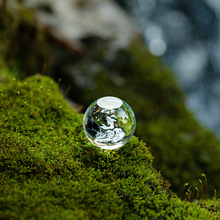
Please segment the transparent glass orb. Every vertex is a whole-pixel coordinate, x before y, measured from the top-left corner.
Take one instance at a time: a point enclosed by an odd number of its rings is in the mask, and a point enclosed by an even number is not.
[[[118,98],[110,96],[106,96],[99,99],[95,101],[89,106],[84,115],[83,121],[83,125],[85,133],[87,137],[94,145],[103,149],[115,149],[121,147],[129,141],[133,134],[135,130],[136,124],[135,116],[132,110],[128,104],[122,100]]]

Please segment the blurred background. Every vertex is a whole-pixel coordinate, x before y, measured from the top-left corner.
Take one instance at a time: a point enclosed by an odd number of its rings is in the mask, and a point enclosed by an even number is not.
[[[204,125],[215,131],[220,138],[220,135],[220,50],[220,24],[219,20],[220,12],[220,1],[216,0],[193,0],[132,0],[128,1],[120,0],[117,1],[134,19],[138,27],[135,31],[135,23],[133,26],[128,22],[123,22],[129,19],[119,8],[115,6],[113,1],[104,1],[104,4],[99,1],[76,1],[66,0],[65,2],[57,1],[26,0],[22,2],[27,6],[37,11],[39,21],[50,29],[54,27],[53,33],[60,38],[65,38],[71,46],[73,39],[86,38],[89,36],[100,36],[105,39],[117,38],[114,43],[118,46],[126,45],[130,38],[139,31],[143,36],[145,42],[148,46],[150,52],[155,56],[161,57],[166,64],[171,67],[181,85],[186,92],[186,105]],[[84,8],[81,15],[77,8]],[[68,6],[75,4],[74,9]],[[102,9],[102,15],[99,13]],[[118,27],[115,26],[118,21]],[[84,20],[83,22],[80,17]]]
[[[220,16],[220,1],[216,0],[153,0],[132,0],[130,1],[120,1],[123,6],[130,12],[138,24],[143,34],[146,43],[151,53],[156,56],[161,56],[166,64],[170,65],[178,80],[186,92],[186,104],[191,111],[195,113],[197,118],[204,124],[216,132],[220,138],[220,24],[219,20]]]

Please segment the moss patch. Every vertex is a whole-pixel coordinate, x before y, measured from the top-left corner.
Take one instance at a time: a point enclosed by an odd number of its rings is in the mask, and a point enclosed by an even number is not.
[[[69,92],[70,97],[82,103],[87,107],[92,101],[100,97],[107,95],[119,97],[126,101],[133,108],[137,121],[137,128],[135,134],[145,141],[151,148],[152,152],[155,157],[155,165],[157,169],[161,170],[165,177],[171,181],[172,189],[181,194],[185,182],[189,182],[194,185],[198,185],[198,180],[203,172],[207,175],[210,196],[214,196],[214,187],[219,193],[220,173],[220,165],[219,161],[220,155],[220,144],[214,134],[204,128],[196,121],[194,117],[185,107],[183,94],[169,69],[165,68],[163,64],[158,59],[153,57],[144,46],[142,42],[135,42],[130,48],[116,52],[114,55],[109,55],[107,47],[99,43],[93,43],[89,52],[80,58],[76,58],[75,67],[75,71],[86,79],[85,82],[91,82],[78,88],[80,92],[76,94],[73,89]],[[64,81],[70,83],[72,78],[61,75]],[[72,82],[77,85],[75,81]]]
[[[13,80],[6,84],[1,83],[0,106],[0,166],[1,176],[0,189],[1,193],[0,202],[0,215],[2,219],[133,219],[141,219],[145,218],[156,219],[163,218],[170,219],[195,218],[204,219],[218,217],[216,214],[197,205],[182,201],[178,198],[168,189],[169,185],[152,166],[153,157],[144,143],[133,137],[130,142],[120,149],[112,151],[105,151],[91,145],[85,137],[82,126],[82,115],[74,111],[67,103],[59,91],[56,83],[50,78],[37,75],[21,81]]]
[[[85,46],[84,54],[73,54],[66,50],[55,46],[51,50],[51,45],[48,41],[48,37],[41,29],[37,27],[33,13],[20,5],[20,6],[12,12],[7,5],[2,4],[0,8],[0,52],[4,57],[10,69],[17,69],[18,71],[13,71],[13,77],[23,78],[25,76],[33,74],[37,72],[42,72],[46,63],[48,67],[48,73],[54,76],[55,79],[62,78],[62,86],[67,88],[71,86],[69,97],[75,101],[82,104],[86,107],[94,100],[102,96],[111,95],[122,98],[131,106],[135,113],[137,120],[137,129],[135,134],[145,141],[150,147],[155,158],[154,166],[163,173],[164,177],[170,180],[172,185],[172,189],[181,194],[185,181],[198,186],[198,180],[203,172],[207,175],[209,189],[209,194],[213,197],[215,187],[218,193],[220,192],[220,165],[219,161],[220,155],[220,145],[214,134],[201,127],[190,113],[186,109],[184,103],[184,98],[170,71],[164,67],[159,60],[150,55],[142,42],[136,42],[127,49],[115,52],[109,52],[109,43],[95,38],[90,38],[82,40]],[[11,78],[4,69],[0,76],[0,80],[7,82]],[[58,113],[52,109],[46,109],[47,114],[52,114],[54,118]],[[38,111],[32,111],[32,117],[38,117]],[[53,63],[53,58],[57,61]],[[53,69],[52,73],[49,71]]]

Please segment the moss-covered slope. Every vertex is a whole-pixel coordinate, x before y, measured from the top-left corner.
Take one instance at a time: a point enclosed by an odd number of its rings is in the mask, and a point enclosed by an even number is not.
[[[130,48],[119,51],[112,56],[107,55],[104,47],[100,44],[92,44],[91,49],[84,57],[76,59],[75,68],[79,75],[84,76],[90,84],[80,88],[81,93],[76,95],[74,90],[70,91],[70,96],[84,104],[87,107],[93,100],[106,95],[111,95],[122,98],[133,108],[137,121],[136,135],[142,139],[151,147],[152,153],[155,157],[155,167],[163,172],[165,177],[170,180],[172,187],[176,192],[181,193],[185,182],[189,182],[195,185],[199,183],[197,178],[201,178],[202,173],[206,174],[209,184],[209,194],[213,196],[215,187],[220,192],[220,165],[219,161],[220,155],[220,144],[214,134],[204,128],[196,121],[194,117],[186,108],[183,94],[169,69],[165,67],[159,60],[151,55],[145,47],[142,42],[135,42]],[[66,82],[71,82],[71,78],[67,78]]]
[[[63,95],[59,92],[57,84],[50,78],[41,76],[34,76],[21,81],[11,80],[7,77],[2,77],[0,85],[0,201],[0,219],[148,219],[184,219],[208,219],[217,218],[217,214],[202,208],[197,205],[182,201],[169,191],[169,185],[152,166],[152,156],[145,144],[133,136],[130,142],[120,149],[112,151],[105,151],[92,146],[85,137],[82,126],[82,115],[74,111],[64,99]]]
[[[22,77],[39,72],[45,73],[44,67],[48,66],[47,73],[52,75],[56,79],[61,78],[63,87],[67,89],[71,86],[69,93],[69,97],[73,100],[84,105],[86,107],[94,100],[105,95],[113,95],[121,98],[130,104],[135,113],[137,121],[137,128],[135,134],[145,141],[151,148],[152,153],[155,157],[155,161],[154,166],[159,170],[161,170],[165,178],[169,179],[172,185],[172,189],[181,194],[185,182],[196,184],[202,173],[206,174],[209,186],[209,194],[213,196],[215,187],[220,193],[220,144],[215,135],[201,127],[190,113],[186,109],[183,96],[172,75],[171,71],[167,70],[161,62],[149,53],[142,42],[136,42],[129,48],[121,51],[113,52],[109,46],[109,42],[105,42],[95,38],[90,38],[81,40],[85,47],[83,51],[78,55],[67,50],[56,42],[56,44],[51,44],[55,41],[48,41],[48,37],[37,25],[33,13],[20,5],[16,10],[3,2],[0,6],[0,52],[10,68],[20,70],[18,76]]]

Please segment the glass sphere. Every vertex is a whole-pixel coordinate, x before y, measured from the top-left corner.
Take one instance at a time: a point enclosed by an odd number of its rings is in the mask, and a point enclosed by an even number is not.
[[[103,149],[115,149],[121,147],[129,141],[133,134],[135,130],[136,124],[135,116],[132,110],[128,104],[122,100],[118,98],[110,96],[106,96],[99,99],[95,101],[89,106],[84,115],[83,121],[83,125],[85,133],[87,137],[90,141],[92,143],[96,146]]]

